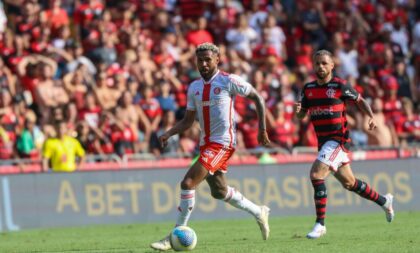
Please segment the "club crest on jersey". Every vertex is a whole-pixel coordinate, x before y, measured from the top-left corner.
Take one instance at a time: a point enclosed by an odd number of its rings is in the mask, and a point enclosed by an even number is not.
[[[326,93],[327,97],[332,98],[336,97],[335,96],[336,91],[333,89],[331,88],[327,90]]]
[[[217,87],[213,90],[214,94],[218,95],[216,94],[220,94],[221,90],[221,88],[219,87]]]
[[[197,91],[195,92],[195,96],[197,96],[201,94],[199,93],[201,92]]]

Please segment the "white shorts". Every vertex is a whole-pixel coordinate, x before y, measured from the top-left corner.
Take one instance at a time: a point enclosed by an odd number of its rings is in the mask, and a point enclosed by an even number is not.
[[[346,164],[350,163],[350,160],[347,153],[344,151],[339,143],[335,141],[327,141],[322,147],[318,155],[317,160],[329,166],[332,171],[336,172],[338,168]]]

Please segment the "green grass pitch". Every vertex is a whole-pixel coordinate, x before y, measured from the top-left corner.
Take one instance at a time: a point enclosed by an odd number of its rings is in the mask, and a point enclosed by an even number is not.
[[[326,223],[328,231],[325,237],[315,240],[310,240],[305,238],[306,233],[312,228],[314,217],[292,217],[280,218],[274,217],[270,219],[271,235],[268,241],[263,241],[256,223],[253,219],[222,220],[206,221],[191,221],[190,225],[196,232],[198,236],[198,243],[196,249],[192,252],[201,253],[244,253],[311,252],[330,253],[357,252],[370,253],[374,252],[387,253],[420,252],[420,212],[397,212],[394,222],[389,224],[385,221],[384,213],[339,215],[328,215]],[[173,223],[156,223],[152,224],[109,225],[68,228],[38,229],[0,234],[0,253],[20,253],[27,252],[50,253],[54,252],[77,253],[87,252],[92,253],[119,252],[130,253],[144,252],[148,253],[157,252],[149,248],[149,244],[153,241],[162,238],[172,227]]]

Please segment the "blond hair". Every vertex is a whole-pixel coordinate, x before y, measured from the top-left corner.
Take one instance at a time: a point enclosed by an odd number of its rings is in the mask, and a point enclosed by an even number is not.
[[[196,55],[198,52],[209,51],[210,51],[214,53],[215,54],[219,54],[220,51],[218,47],[212,43],[211,43],[206,42],[199,45],[198,46],[195,51]]]

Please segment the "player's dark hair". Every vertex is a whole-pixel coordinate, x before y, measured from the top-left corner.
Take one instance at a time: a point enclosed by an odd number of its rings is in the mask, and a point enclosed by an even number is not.
[[[332,60],[333,56],[332,53],[330,51],[323,49],[316,51],[313,55],[312,59],[315,59],[316,57],[325,55],[330,57]]]

